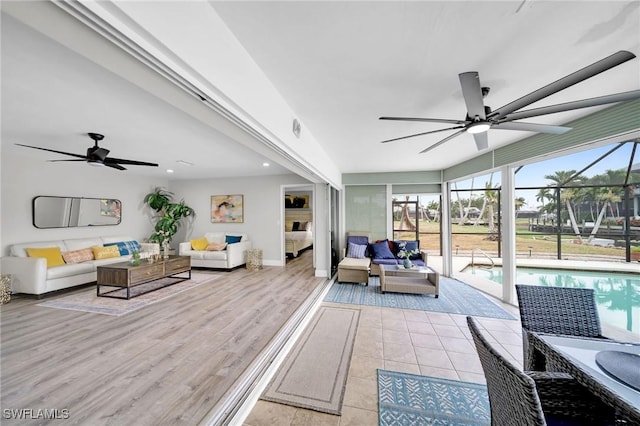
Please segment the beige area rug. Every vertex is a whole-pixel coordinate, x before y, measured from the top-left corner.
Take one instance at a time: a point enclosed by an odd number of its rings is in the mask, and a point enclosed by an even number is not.
[[[359,319],[360,311],[356,309],[329,307],[321,307],[305,330],[263,394],[261,399],[332,414],[340,415],[341,411],[345,387]]]
[[[197,274],[192,272],[191,279],[138,296],[129,300],[104,297],[97,297],[95,286],[84,291],[60,297],[37,304],[45,307],[81,311],[116,316],[124,315],[163,300],[206,283],[210,283],[220,277],[220,275],[206,274]],[[169,278],[159,280],[137,286],[131,289],[132,295],[175,281]]]

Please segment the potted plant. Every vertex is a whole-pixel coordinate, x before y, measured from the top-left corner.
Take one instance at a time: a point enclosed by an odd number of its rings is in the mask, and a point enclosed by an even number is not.
[[[404,268],[409,269],[413,266],[412,261],[411,263],[410,257],[414,255],[419,253],[419,250],[416,249],[412,250],[407,250],[406,245],[406,243],[402,242],[404,243],[400,243],[399,248],[400,248],[397,254],[397,258],[404,259],[403,264]]]
[[[165,255],[168,249],[172,239],[181,224],[181,222],[185,217],[195,216],[194,210],[185,204],[184,199],[177,203],[173,202],[174,194],[161,187],[156,187],[153,192],[146,195],[143,202],[156,212],[156,223],[153,232],[148,241],[159,243],[165,252]]]

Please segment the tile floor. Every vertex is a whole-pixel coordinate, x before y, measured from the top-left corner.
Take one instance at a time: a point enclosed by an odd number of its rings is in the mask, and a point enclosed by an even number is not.
[[[259,400],[245,421],[244,426],[290,426],[313,425],[356,426],[378,425],[377,397],[377,368],[472,382],[485,383],[482,369],[466,324],[466,316],[460,315],[412,310],[350,305],[362,310],[343,402],[342,415],[337,416]],[[488,339],[506,356],[519,366],[522,362],[522,345],[520,324],[518,320],[505,320],[477,317]],[[496,301],[517,319],[518,313],[515,307]]]

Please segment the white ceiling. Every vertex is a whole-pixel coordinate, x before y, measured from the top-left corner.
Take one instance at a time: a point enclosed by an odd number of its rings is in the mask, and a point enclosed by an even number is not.
[[[424,155],[416,153],[450,134],[446,132],[381,145],[380,140],[446,127],[427,123],[382,122],[377,119],[380,115],[463,119],[466,111],[457,74],[468,71],[478,71],[482,85],[492,88],[484,102],[495,109],[621,49],[640,54],[640,2],[592,1],[587,2],[541,1],[452,2],[302,1],[213,2],[209,2],[293,109],[302,123],[319,141],[343,173],[442,169],[478,155],[470,135],[465,134]],[[57,155],[14,146],[15,142],[83,153],[91,141],[84,134],[92,130],[107,135],[103,145],[117,157],[161,163],[161,170],[131,166],[131,173],[163,173],[167,167],[177,170],[172,179],[214,176],[249,176],[267,173],[261,164],[266,158],[247,150],[227,137],[89,61],[3,15],[2,30],[2,151],[20,149],[47,160]],[[640,89],[640,59],[635,59],[532,105],[539,106]],[[531,135],[525,132],[490,130],[490,150]],[[596,110],[592,108],[526,120],[558,125]],[[287,169],[272,163],[268,173],[284,173]],[[176,165],[178,159],[196,163],[195,168]]]

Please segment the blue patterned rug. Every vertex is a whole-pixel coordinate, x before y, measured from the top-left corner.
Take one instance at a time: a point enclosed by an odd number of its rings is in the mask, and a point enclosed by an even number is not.
[[[324,301],[328,302],[410,309],[440,312],[476,316],[515,320],[513,316],[495,303],[490,300],[477,290],[457,280],[441,276],[439,286],[439,297],[435,298],[431,295],[426,295],[394,293],[387,292],[383,295],[380,289],[379,277],[373,276],[369,278],[369,285],[344,283],[340,284],[336,280],[327,294]]]
[[[486,386],[481,384],[444,379],[383,370],[378,369],[379,416],[379,426],[429,425],[486,426],[490,425],[490,412],[488,396]]]

